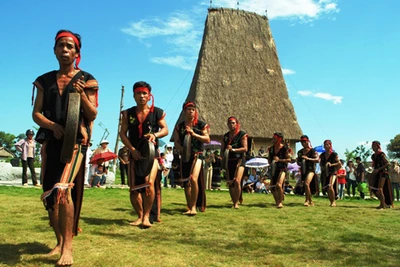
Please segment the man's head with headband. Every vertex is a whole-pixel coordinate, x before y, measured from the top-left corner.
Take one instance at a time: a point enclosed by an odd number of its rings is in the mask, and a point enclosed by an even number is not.
[[[232,121],[236,123],[235,131],[235,135],[236,134],[240,131],[240,124],[236,117],[232,116],[230,117],[229,117],[227,121],[228,127],[229,127],[231,121]]]
[[[331,154],[333,151],[333,149],[331,140],[325,140],[324,142],[324,146],[325,150],[329,151]]]
[[[195,126],[198,122],[198,115],[197,106],[195,102],[191,101],[188,101],[184,103],[182,107],[183,111],[186,112],[186,110],[189,106],[190,107],[194,108],[194,112],[193,123]]]
[[[310,138],[306,135],[303,135],[300,137],[300,141],[303,145],[303,142],[305,145],[306,143],[309,148],[310,148],[312,147],[311,142],[309,139]]]
[[[374,152],[378,152],[381,151],[381,143],[378,141],[373,141],[372,144],[372,148]]]
[[[279,144],[283,142],[283,138],[284,138],[283,134],[279,132],[275,132],[273,135],[273,139],[277,140],[276,141],[276,144]]]
[[[54,52],[56,49],[56,47],[58,42],[61,38],[66,37],[72,38],[73,42],[74,41],[76,53],[77,53],[77,56],[75,60],[75,69],[79,69],[79,65],[81,58],[81,56],[80,51],[82,46],[81,42],[81,38],[79,34],[74,33],[68,30],[61,30],[57,32],[55,39]]]
[[[147,101],[148,101],[151,99],[152,99],[152,103],[150,107],[150,111],[153,111],[154,109],[154,97],[151,93],[152,88],[151,87],[147,82],[141,81],[137,81],[133,86],[133,90],[134,96],[135,98],[135,95],[141,92],[143,92],[147,93],[149,98]],[[135,99],[137,102],[136,98]]]

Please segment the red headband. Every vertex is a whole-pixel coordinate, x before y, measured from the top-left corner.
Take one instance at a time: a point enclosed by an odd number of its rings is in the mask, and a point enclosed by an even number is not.
[[[305,137],[303,137],[299,140],[302,141],[306,141],[308,145],[309,148],[312,148],[311,142],[310,142],[309,138]]]
[[[151,93],[149,89],[146,87],[138,87],[134,89],[134,93],[142,91],[145,92],[147,92],[150,96],[152,100],[152,105],[150,107],[150,111],[153,112],[154,110],[154,97]]]
[[[75,61],[75,68],[77,69],[81,69],[78,66],[80,62],[81,58],[80,47],[78,38],[76,38],[76,36],[71,33],[67,32],[61,32],[61,33],[57,35],[55,39],[57,43],[58,39],[59,39],[63,37],[71,37],[73,40],[79,51],[79,54]]]
[[[185,104],[183,108],[184,109],[185,109],[189,106],[194,106],[196,109],[196,104],[193,102],[189,102]]]
[[[190,101],[191,102],[186,103],[183,108],[185,110],[187,107],[192,106],[195,108],[195,114],[194,118],[193,123],[195,126],[198,122],[198,113],[196,108],[196,104],[195,103]]]

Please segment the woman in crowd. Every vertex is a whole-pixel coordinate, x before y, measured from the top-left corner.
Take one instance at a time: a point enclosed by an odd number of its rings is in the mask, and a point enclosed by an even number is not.
[[[239,208],[239,200],[241,199],[242,191],[241,189],[242,185],[242,179],[244,171],[245,163],[245,155],[247,151],[247,139],[248,135],[244,131],[240,130],[240,122],[233,116],[228,118],[227,124],[229,131],[224,135],[223,140],[222,151],[228,150],[229,152],[228,160],[227,177],[227,181],[229,185],[229,190],[233,204],[233,208]]]
[[[268,160],[272,170],[271,175],[271,180],[270,187],[274,197],[277,209],[283,207],[284,192],[283,191],[283,183],[285,179],[287,170],[287,165],[291,160],[290,156],[291,152],[290,148],[285,144],[283,142],[283,133],[275,132],[272,139],[273,145],[269,149]]]
[[[382,209],[389,208],[393,206],[393,192],[390,181],[389,176],[389,162],[385,154],[381,149],[381,145],[379,141],[372,141],[372,149],[374,152],[371,157],[373,162],[374,169],[372,173],[372,191],[380,201],[380,205],[376,209]]]
[[[313,149],[310,141],[307,135],[302,135],[300,138],[301,145],[304,147],[298,151],[297,156],[297,163],[301,168],[301,178],[303,183],[305,194],[305,199],[304,206],[313,206],[314,204],[312,200],[312,195],[310,187],[311,183],[314,188],[318,187],[318,180],[315,174],[316,167],[316,163],[319,161],[317,152]]]
[[[338,154],[333,151],[332,142],[329,140],[324,140],[324,147],[325,151],[320,156],[321,175],[321,179],[323,179],[323,184],[324,188],[327,188],[328,196],[330,203],[330,207],[336,207],[337,185],[337,180],[336,182],[337,174],[337,170],[340,169],[341,165]]]

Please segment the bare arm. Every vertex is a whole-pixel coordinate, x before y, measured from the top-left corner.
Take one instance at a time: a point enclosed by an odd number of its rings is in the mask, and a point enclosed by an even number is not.
[[[88,89],[88,87],[85,91],[85,85],[84,76],[82,75],[83,76],[79,79],[78,79],[76,83],[74,83],[74,87],[79,94],[80,92],[81,100],[81,107],[83,111],[83,115],[90,121],[94,121],[97,115],[96,102],[96,91],[92,89]]]
[[[196,134],[191,127],[186,127],[187,132],[194,138],[198,139],[199,140],[203,143],[209,143],[210,141],[210,135],[209,137],[210,130],[208,125],[207,124],[201,132],[201,134]]]

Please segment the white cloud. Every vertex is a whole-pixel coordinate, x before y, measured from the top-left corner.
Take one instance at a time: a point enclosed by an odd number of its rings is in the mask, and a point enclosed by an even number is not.
[[[155,57],[151,58],[151,61],[158,64],[163,64],[181,68],[186,70],[190,70],[194,68],[197,58],[186,58],[182,56],[176,56],[174,57]]]
[[[267,15],[269,19],[297,19],[309,22],[319,18],[324,15],[329,14],[336,13],[340,11],[336,4],[337,0],[263,0],[243,0],[239,2],[239,9],[255,12],[261,15],[265,15],[267,10]],[[219,7],[238,8],[237,1],[227,0],[221,0],[217,2]]]
[[[209,2],[204,1],[199,4],[193,6],[191,10],[177,11],[172,13],[166,17],[161,17],[145,18],[141,20],[130,23],[128,27],[121,29],[123,33],[136,38],[148,49],[152,49],[153,55],[156,48],[156,44],[163,44],[163,55],[159,55],[151,59],[154,63],[165,64],[187,69],[189,63],[194,62],[190,69],[194,69],[197,57],[201,43],[201,39],[203,34],[204,20]],[[337,5],[336,0],[242,0],[239,3],[239,9],[265,15],[267,10],[269,19],[286,19],[291,21],[310,22],[319,19],[325,15],[339,12]],[[213,2],[213,7],[237,8],[237,1],[229,0],[221,0]],[[283,74],[288,75],[295,74],[295,71],[283,69]]]
[[[282,69],[283,76],[284,75],[291,75],[297,73],[293,70],[289,69]]]
[[[311,96],[317,98],[323,99],[328,101],[332,101],[335,104],[341,104],[342,102],[343,97],[341,96],[334,96],[328,93],[318,93],[320,92],[314,93],[310,91],[298,91],[297,93],[302,96]]]

